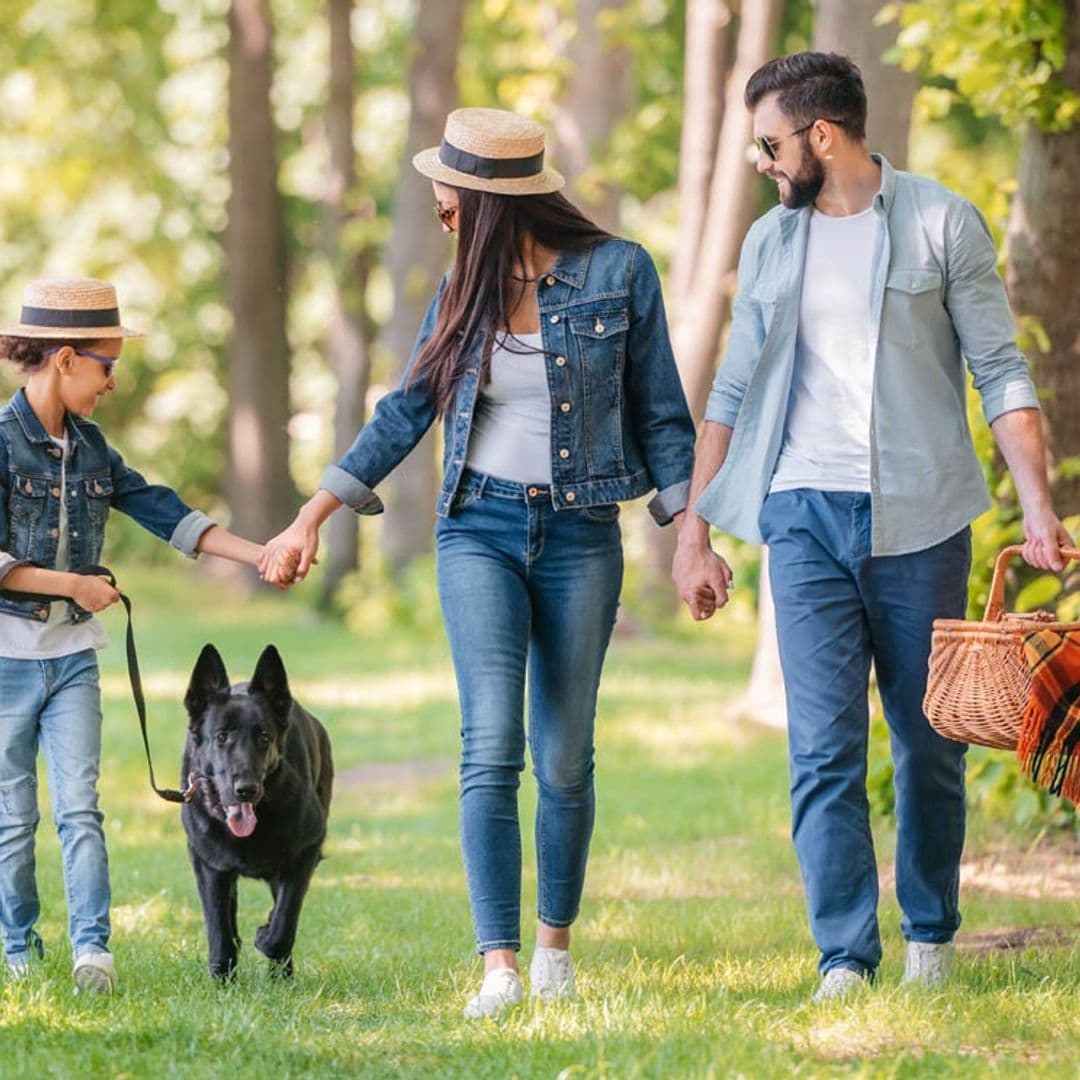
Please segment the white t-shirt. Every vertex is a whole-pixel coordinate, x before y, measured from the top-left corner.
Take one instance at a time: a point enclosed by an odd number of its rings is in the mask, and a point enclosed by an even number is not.
[[[771,492],[803,488],[831,491],[870,492],[870,428],[877,329],[871,318],[871,280],[874,251],[880,222],[872,206],[859,214],[836,217],[812,210],[804,268],[793,378],[782,447],[770,486]]]
[[[42,622],[0,612],[0,658],[21,659],[54,659],[90,649],[100,650],[107,645],[107,636],[103,625],[94,617],[79,623],[70,622],[67,600],[57,599],[51,603],[49,619]],[[69,565],[68,525],[66,503],[68,440],[64,438],[51,440],[62,449],[61,464],[59,530],[56,570],[67,570]]]
[[[551,459],[551,402],[541,335],[537,333],[500,338],[495,343],[491,355],[490,381],[478,398],[467,453],[467,468],[498,478],[525,484],[550,484],[552,480]]]

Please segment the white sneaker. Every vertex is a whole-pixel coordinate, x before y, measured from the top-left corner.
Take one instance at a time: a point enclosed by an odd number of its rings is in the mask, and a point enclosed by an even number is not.
[[[576,989],[573,962],[568,950],[536,946],[529,969],[530,987],[530,996],[546,1001],[575,997]]]
[[[955,965],[955,946],[952,942],[938,943],[929,943],[910,941],[906,945],[905,967],[903,980],[905,984],[934,989],[942,987],[952,976]]]
[[[818,988],[811,998],[812,1003],[817,1004],[842,998],[865,989],[869,986],[868,979],[859,972],[847,967],[834,967],[824,975]]]
[[[84,953],[74,961],[73,976],[77,991],[108,995],[114,993],[117,983],[117,976],[114,958],[109,952]]]
[[[523,990],[521,978],[517,971],[507,968],[501,968],[490,971],[485,975],[479,992],[466,1003],[464,1010],[464,1016],[469,1019],[478,1019],[486,1017],[497,1017],[509,1009],[521,1003],[523,998]]]

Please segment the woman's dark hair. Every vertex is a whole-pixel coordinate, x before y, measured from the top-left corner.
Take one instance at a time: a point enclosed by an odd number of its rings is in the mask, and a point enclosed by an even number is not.
[[[544,248],[560,251],[582,251],[611,237],[558,193],[515,196],[458,188],[457,228],[458,238],[455,265],[441,297],[436,325],[421,350],[408,382],[425,382],[441,415],[450,408],[468,347],[478,332],[487,331],[482,360],[482,381],[487,378],[494,335],[507,327],[516,295],[512,290],[512,278],[520,272],[520,258],[527,235]]]
[[[12,336],[0,336],[0,356],[10,360],[26,374],[32,373],[44,366],[49,353],[67,345],[76,350],[83,348],[91,348],[95,343],[88,340],[68,340],[25,338]]]
[[[746,107],[753,110],[765,96],[776,93],[778,106],[783,113],[798,125],[810,124],[819,118],[839,123],[854,140],[865,139],[867,107],[865,91],[859,69],[849,58],[835,53],[805,51],[771,60],[755,71],[747,83],[744,95]]]

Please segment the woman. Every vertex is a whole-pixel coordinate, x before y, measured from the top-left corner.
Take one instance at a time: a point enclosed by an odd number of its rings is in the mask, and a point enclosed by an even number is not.
[[[443,280],[425,317],[402,385],[380,401],[369,423],[287,530],[268,545],[262,564],[264,577],[278,584],[305,574],[316,551],[318,526],[343,503],[360,513],[379,513],[383,506],[372,490],[414,447],[438,415],[445,420],[444,480],[437,502],[436,540],[438,589],[457,677],[462,715],[461,838],[478,950],[484,956],[485,978],[464,1009],[467,1018],[496,1015],[523,998],[515,953],[520,949],[521,848],[516,794],[524,761],[523,697],[529,669],[529,741],[539,792],[536,826],[539,924],[530,975],[532,995],[546,1000],[574,993],[569,930],[578,913],[594,816],[593,731],[598,682],[618,603],[623,568],[617,503],[658,489],[649,509],[661,525],[685,509],[692,465],[694,431],[671,353],[658,278],[650,257],[637,245],[609,236],[557,193],[564,178],[543,164],[544,132],[538,124],[509,112],[465,108],[449,115],[442,145],[417,154],[413,165],[433,182],[438,219],[458,240],[454,268]]]

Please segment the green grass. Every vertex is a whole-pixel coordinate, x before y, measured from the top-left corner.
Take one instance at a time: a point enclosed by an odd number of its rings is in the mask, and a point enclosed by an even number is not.
[[[106,616],[115,641],[103,658],[107,715],[102,787],[114,887],[114,946],[123,985],[112,1001],[72,994],[57,843],[47,823],[39,831],[39,878],[47,959],[26,984],[0,985],[0,1076],[184,1077],[417,1076],[509,1077],[906,1076],[1072,1075],[1080,1058],[1080,959],[1073,944],[1077,899],[1029,899],[1006,887],[967,891],[964,901],[967,938],[1012,927],[1066,927],[1038,948],[965,952],[957,984],[942,994],[913,995],[899,986],[902,951],[895,900],[884,888],[881,909],[886,955],[876,989],[855,1001],[817,1008],[806,1004],[817,978],[795,861],[788,840],[785,749],[781,736],[731,723],[723,709],[746,672],[751,644],[745,630],[689,626],[666,637],[616,640],[606,672],[598,724],[598,818],[583,913],[574,935],[581,999],[551,1008],[526,1006],[501,1023],[466,1024],[459,1010],[479,978],[457,844],[456,754],[458,720],[444,642],[395,630],[362,637],[311,619],[299,598],[265,595],[245,602],[220,585],[172,570],[130,573],[159,782],[175,784],[184,729],[180,700],[198,648],[213,639],[236,680],[247,678],[264,643],[274,640],[287,662],[297,696],[324,720],[333,738],[339,775],[327,848],[301,919],[293,984],[274,982],[249,943],[270,902],[264,884],[241,884],[241,971],[234,985],[220,988],[206,974],[202,923],[177,811],[151,793],[126,683],[119,611]],[[532,782],[525,778],[522,801],[527,853],[523,911],[536,909],[531,854]],[[881,826],[878,851],[887,863],[894,837]],[[990,830],[975,821],[972,846],[989,845]]]

